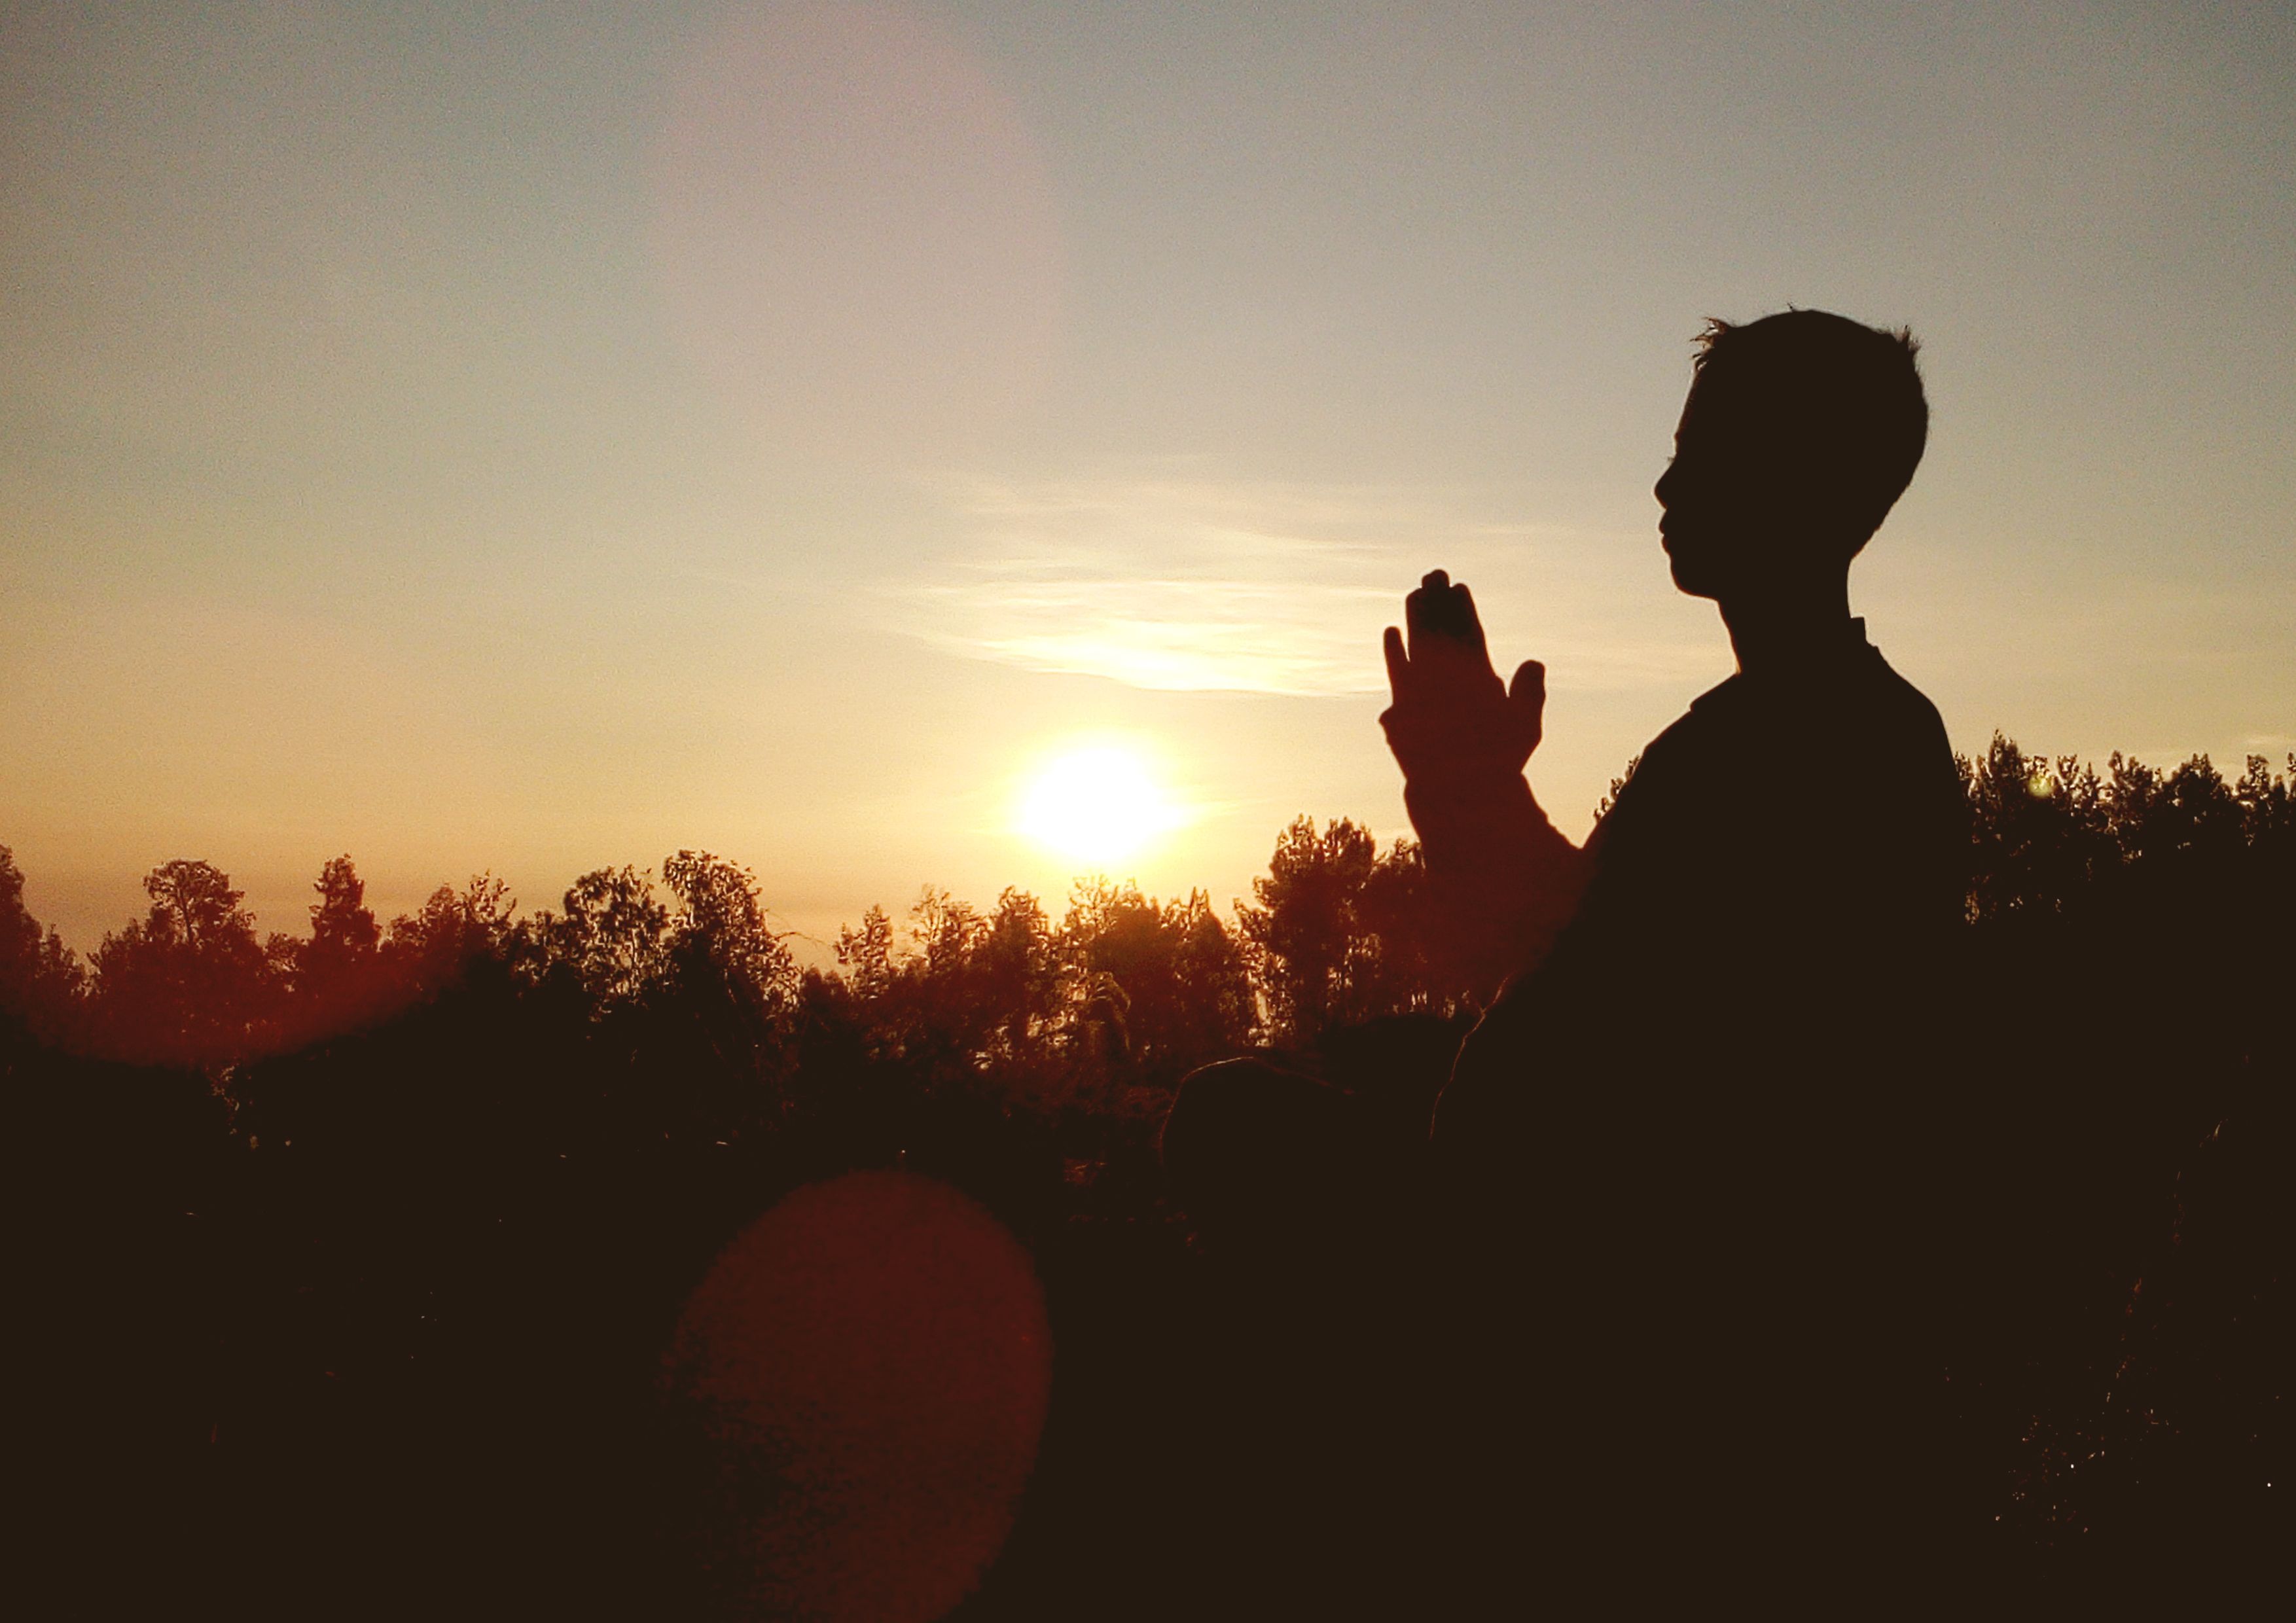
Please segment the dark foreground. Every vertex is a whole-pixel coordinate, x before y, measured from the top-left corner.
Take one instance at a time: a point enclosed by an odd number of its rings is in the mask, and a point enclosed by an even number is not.
[[[1249,1614],[1275,1604],[1342,1611],[1411,1586],[1442,1553],[1416,1521],[1408,1385],[1431,1367],[1398,1309],[1411,1259],[1381,1253],[1380,1232],[1304,1237],[1292,1254],[1223,1250],[1165,1199],[1149,1120],[1099,1123],[1095,1155],[1073,1154],[1078,1127],[965,1095],[882,1100],[876,1114],[755,1144],[508,1154],[500,1142],[436,1137],[401,1100],[369,1097],[358,1148],[249,1149],[197,1078],[58,1062],[15,1067],[21,1341],[32,1346],[42,1547],[88,1614],[172,1599],[261,1615],[530,1611],[667,1616],[739,1611],[747,1600],[723,1575],[726,1520],[790,1512],[772,1462],[729,1453],[665,1373],[680,1306],[723,1246],[791,1189],[862,1166],[962,1189],[1019,1239],[1042,1283],[1053,1347],[1049,1410],[1010,1539],[963,1617]],[[2145,1098],[2103,1094],[2038,1045],[2019,1058],[2027,1092],[1973,1130],[2008,1146],[2020,1228],[2002,1234],[2005,1277],[1963,1377],[1982,1453],[1952,1489],[1970,1507],[1953,1560],[2071,1578],[2185,1567],[2222,1577],[2288,1548],[2291,1168],[2296,1162],[2285,1081],[2255,1075]],[[1845,1438],[1837,1493],[1900,1467],[1903,1438]],[[1510,1502],[1571,1488],[1538,1480],[1538,1458],[1496,1461],[1458,1454]],[[1528,1525],[1522,1599],[1553,1581]],[[913,1546],[865,1552],[898,1564]]]

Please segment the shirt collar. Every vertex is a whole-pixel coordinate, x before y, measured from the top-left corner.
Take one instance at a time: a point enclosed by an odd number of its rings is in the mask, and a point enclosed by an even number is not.
[[[1853,617],[1848,620],[1839,641],[1821,650],[1810,661],[1789,672],[1773,672],[1768,678],[1749,676],[1743,672],[1735,673],[1691,702],[1693,711],[1713,701],[1727,701],[1727,697],[1752,685],[1759,691],[1781,681],[1793,683],[1808,674],[1844,667],[1861,658],[1879,658],[1879,652],[1867,641],[1863,617]]]

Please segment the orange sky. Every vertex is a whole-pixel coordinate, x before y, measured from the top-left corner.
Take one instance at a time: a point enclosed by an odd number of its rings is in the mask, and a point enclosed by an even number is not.
[[[580,870],[704,846],[753,866],[777,915],[813,936],[932,881],[984,901],[1008,882],[1058,898],[1075,864],[1014,826],[1027,778],[1075,738],[1129,737],[1188,816],[1119,868],[1154,890],[1239,895],[1296,812],[1404,824],[1377,731],[1380,629],[1421,571],[1440,565],[1474,584],[1501,660],[1546,659],[1554,698],[1533,783],[1574,833],[1624,760],[1729,664],[1711,609],[1670,593],[1648,488],[1664,461],[1699,320],[1808,304],[1919,332],[1936,415],[1927,463],[1852,581],[1875,642],[1937,701],[1964,751],[2003,727],[2031,748],[2175,758],[2296,750],[2296,22],[2284,7],[1755,7],[980,5],[631,7],[619,19],[506,5],[11,8],[0,61],[0,834],[29,877],[29,904],[84,948],[140,908],[140,875],[171,857],[205,857],[234,873],[268,928],[294,928],[322,861],[349,850],[386,914],[485,867],[543,906]]]

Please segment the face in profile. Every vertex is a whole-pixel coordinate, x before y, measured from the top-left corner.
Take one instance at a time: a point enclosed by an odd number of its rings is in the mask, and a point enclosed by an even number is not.
[[[1712,373],[1702,373],[1693,382],[1677,432],[1675,455],[1653,488],[1663,511],[1659,529],[1677,587],[1692,595],[1719,598],[1761,575],[1784,537],[1779,534],[1784,517],[1775,498],[1780,486],[1775,447],[1763,445],[1727,389],[1716,389]]]
[[[1840,403],[1830,417],[1784,380],[1773,380],[1738,363],[1728,371],[1709,365],[1693,380],[1677,432],[1675,455],[1653,489],[1663,511],[1659,529],[1677,588],[1689,594],[1726,601],[1798,590],[1843,569],[1871,534],[1888,502],[1874,511],[1857,445],[1844,436],[1840,416],[1855,403]]]

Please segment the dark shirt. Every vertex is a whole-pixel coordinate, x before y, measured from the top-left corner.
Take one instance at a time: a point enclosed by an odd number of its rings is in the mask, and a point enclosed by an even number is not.
[[[1905,1236],[1918,1232],[1928,1130],[1919,1081],[1942,1038],[1936,974],[1960,912],[1967,816],[1956,764],[1936,709],[1886,664],[1853,620],[1839,647],[1795,668],[1732,676],[1650,743],[1587,848],[1592,869],[1578,910],[1541,964],[1509,982],[1464,1045],[1434,1119],[1435,1165],[1452,1206],[1473,1381],[1510,1390],[1562,1496],[1547,1519],[1565,1541],[1636,1535],[1612,1520],[1578,1521],[1571,1505],[1677,1488],[1669,1537],[1779,1517],[1778,1494],[1815,1494],[1831,1476],[1830,1439],[1904,1347],[1891,1298],[1906,1288]]]
[[[1593,869],[1576,914],[1542,964],[1511,981],[1465,1045],[1436,1131],[1472,1131],[1486,1101],[1512,1094],[1623,1082],[1666,1092],[1693,1090],[1726,1070],[1761,1070],[1773,1086],[1843,1084],[1895,1062],[1873,1039],[1877,1020],[1897,1037],[1925,1013],[1923,978],[1961,913],[1967,816],[1952,751],[1935,707],[1890,668],[1854,620],[1838,653],[1788,671],[1734,676],[1707,693],[1648,746],[1587,848]]]

